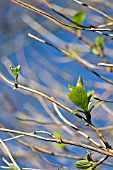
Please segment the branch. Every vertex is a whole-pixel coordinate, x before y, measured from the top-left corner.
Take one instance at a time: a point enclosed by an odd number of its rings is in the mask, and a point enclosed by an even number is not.
[[[11,161],[18,170],[21,170],[15,161],[11,154],[9,150],[3,141],[0,139],[0,143],[4,148],[9,157]]]
[[[47,138],[40,136],[35,135],[32,133],[23,132],[21,131],[8,129],[4,128],[0,128],[0,131],[3,132],[13,133],[26,136],[32,137],[46,141],[56,143],[62,144],[60,143],[72,145],[84,148],[89,149],[102,154],[108,155],[112,157],[113,157],[113,152],[111,152],[113,150],[110,150],[110,153],[109,151],[105,150],[106,151],[93,147],[88,145],[75,142],[61,139],[55,139]]]
[[[79,4],[92,10],[102,15],[108,19],[112,21],[113,21],[113,18],[112,18],[103,12],[91,6],[81,2],[78,0],[74,0],[75,2]]]
[[[69,112],[73,114],[73,110],[72,110],[69,108],[58,102],[52,98],[43,93],[36,90],[34,90],[30,88],[23,86],[19,84],[18,83],[18,88],[23,89],[23,90],[31,92],[39,95],[47,99],[61,107]],[[107,147],[102,149],[106,150],[106,148],[112,149],[111,148],[111,147],[108,143],[104,137],[99,131],[93,124],[89,124],[85,118],[78,114],[76,114],[77,117],[86,123],[88,123],[86,124],[92,128],[90,129],[92,129],[96,132],[99,137],[103,142],[105,145]],[[13,83],[7,79],[4,75],[0,73],[0,76],[2,79],[3,80],[7,83],[12,86],[15,86],[15,83]]]
[[[58,115],[63,121],[64,122],[75,130],[80,134],[86,138],[88,140],[95,145],[100,148],[104,148],[103,147],[92,139],[85,133],[80,130],[79,129],[79,128],[70,122],[65,118],[64,117],[58,109],[57,105],[54,103],[53,104],[54,108]]]
[[[93,28],[85,28],[80,26],[74,25],[72,25],[66,24],[62,22],[56,18],[43,11],[39,9],[34,7],[35,6],[30,5],[19,0],[11,0],[12,2],[17,4],[32,11],[41,15],[47,18],[55,23],[59,25],[62,25],[66,27],[75,28],[80,30],[93,31],[94,33],[94,31],[102,35],[113,37],[113,34],[109,34],[101,32],[102,31],[96,31],[98,30],[103,30],[101,29],[94,30],[96,29],[92,27]],[[112,31],[111,29],[110,31]]]
[[[79,58],[77,58],[74,56],[73,56],[68,52],[50,43],[35,36],[30,33],[28,33],[28,36],[40,42],[50,46],[54,48],[62,53],[67,56],[75,60],[76,61],[85,68],[90,71],[98,77],[103,80],[113,85],[113,82],[112,81],[107,79],[104,77],[100,75],[95,71],[89,67],[81,61],[80,62]]]

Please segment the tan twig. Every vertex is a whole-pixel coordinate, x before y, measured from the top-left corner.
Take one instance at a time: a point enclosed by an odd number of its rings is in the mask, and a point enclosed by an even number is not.
[[[93,170],[105,161],[109,156],[107,155],[101,159],[99,159],[101,160],[97,162],[92,169]]]
[[[73,114],[73,111],[69,108],[58,102],[52,98],[43,93],[36,90],[34,90],[32,89],[18,84],[18,88],[23,89],[23,90],[31,92],[39,95],[58,105],[59,106]],[[87,126],[90,126],[97,134],[101,140],[102,140],[106,147],[107,148],[111,149],[111,147],[108,143],[105,138],[98,130],[93,124],[89,124],[86,119],[81,116],[82,115],[76,114],[76,116],[86,123],[89,125]],[[0,76],[2,79],[3,80],[7,83],[12,86],[15,86],[15,83],[13,83],[10,81],[4,76],[2,76],[4,75],[0,73]],[[39,137],[40,139],[42,138],[40,137]]]
[[[90,29],[91,30],[93,28],[93,31],[99,31],[100,30],[100,31],[112,31],[112,30],[107,28],[106,29],[99,29],[99,28],[102,28],[102,26],[98,26],[99,27],[89,26],[89,27],[87,26],[80,25],[77,23],[73,21],[70,19],[69,18],[58,11],[47,0],[42,0],[50,9],[62,17],[64,18],[70,22],[77,25],[78,27],[82,27],[83,29],[86,29],[86,30],[88,29],[88,30]],[[110,24],[106,24],[107,26],[111,25],[111,23]],[[112,23],[113,24],[113,23]],[[105,27],[105,26],[104,27]],[[89,29],[88,28],[89,28]]]
[[[99,153],[111,156],[113,157],[113,153],[106,150],[102,150],[88,145],[75,142],[62,139],[55,139],[47,138],[40,136],[35,135],[31,133],[24,132],[16,130],[7,129],[3,128],[0,128],[0,131],[4,132],[17,134],[27,136],[32,137],[46,141],[50,142],[59,143],[67,144],[80,147],[92,150]]]
[[[98,13],[112,21],[113,21],[113,18],[112,18],[103,12],[91,6],[79,1],[80,0],[74,0],[75,2],[79,4],[92,10]]]
[[[62,22],[54,17],[43,11],[39,9],[34,7],[35,6],[30,5],[19,0],[11,0],[12,2],[24,7],[25,8],[29,9],[30,10],[43,16],[47,18],[57,24],[72,28],[76,28],[82,30],[90,31],[94,31],[102,35],[113,37],[113,34],[110,34],[104,33],[100,31],[98,30],[100,29],[96,30],[94,29],[97,29],[93,27],[91,28],[85,28],[80,26],[74,25],[72,25],[66,24]]]
[[[33,146],[29,144],[24,141],[17,138],[16,141],[17,141],[21,144],[25,146],[34,150],[35,151],[41,152],[54,156],[62,157],[63,158],[73,159],[76,160],[74,159],[78,160],[85,159],[83,158],[78,156],[72,155],[63,154],[51,151],[43,148],[38,148],[40,147]],[[113,166],[113,164],[112,164],[108,162],[101,162],[106,165]],[[13,134],[9,132],[8,133],[9,135],[13,137],[14,137],[14,134]],[[0,125],[1,127],[6,128],[4,126]]]
[[[64,122],[68,125],[74,129],[80,134],[86,138],[88,140],[95,145],[100,148],[101,148],[103,147],[88,136],[88,135],[80,130],[79,129],[79,128],[70,122],[65,118],[64,117],[60,111],[59,110],[56,104],[54,102],[53,104],[54,108],[58,115],[63,121]]]
[[[20,168],[15,161],[11,154],[9,150],[3,141],[0,139],[0,143],[4,148],[8,155],[11,161],[18,170],[22,170]]]

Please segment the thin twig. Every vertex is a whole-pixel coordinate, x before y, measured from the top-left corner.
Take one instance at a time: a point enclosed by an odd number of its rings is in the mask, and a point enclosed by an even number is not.
[[[0,143],[4,148],[8,155],[11,161],[18,170],[22,170],[20,168],[15,161],[11,154],[9,150],[3,141],[0,139]]]
[[[0,131],[4,132],[13,133],[26,136],[32,137],[46,141],[51,142],[58,143],[62,144],[60,143],[67,144],[77,146],[88,149],[92,150],[96,152],[111,156],[113,157],[113,153],[111,151],[113,150],[110,150],[110,152],[105,149],[106,150],[102,150],[88,145],[75,142],[62,139],[55,139],[47,138],[40,136],[35,135],[31,133],[23,132],[21,131],[8,129],[4,128],[0,128]]]
[[[110,34],[104,33],[100,31],[95,30],[95,28],[91,27],[93,28],[85,28],[80,26],[80,27],[76,25],[72,25],[66,24],[62,22],[56,18],[43,11],[39,9],[34,7],[35,6],[30,5],[19,0],[11,0],[12,2],[24,7],[25,8],[29,9],[30,10],[43,16],[56,23],[60,25],[61,25],[72,28],[76,28],[82,30],[91,31],[95,32],[94,31],[102,35],[113,37],[113,34]]]
[[[36,151],[41,152],[54,156],[62,157],[63,158],[73,159],[76,160],[74,159],[78,160],[85,159],[83,158],[78,156],[72,155],[63,154],[51,151],[43,148],[38,148],[40,147],[33,146],[29,144],[24,141],[17,138],[16,141],[17,141],[21,144]],[[108,162],[101,162],[106,165],[113,166],[113,164],[112,164]],[[14,137],[14,134],[13,134],[9,132],[8,133],[9,135],[13,137]],[[1,127],[6,128],[4,126],[0,125]]]
[[[92,29],[92,27],[94,31],[100,31],[98,30],[105,31],[112,31],[112,30],[107,28],[105,29],[98,29],[102,27],[103,26],[100,26],[96,27],[91,25],[92,26],[86,26],[80,25],[69,18],[61,13],[62,12],[57,11],[47,0],[42,0],[50,9],[56,13],[70,22],[77,25],[79,27],[81,27],[85,29],[89,29],[87,28]],[[110,26],[111,24],[111,23],[109,24]],[[106,25],[107,25],[107,24],[106,23]],[[113,24],[113,23],[112,23],[112,24]]]
[[[43,93],[36,90],[34,90],[30,88],[23,86],[19,84],[18,83],[18,88],[23,89],[23,90],[31,92],[39,95],[45,98],[61,107],[69,112],[73,114],[73,110],[72,110],[69,108],[60,103],[52,98]],[[98,130],[93,124],[89,124],[85,118],[78,114],[76,114],[76,116],[86,123],[87,123],[87,125],[91,127],[97,134],[101,140],[102,140],[106,147],[107,148],[111,149],[111,147],[108,143],[105,138]],[[13,83],[7,79],[4,75],[0,73],[0,76],[2,79],[3,80],[7,83],[12,86],[15,86],[15,83]],[[41,137],[40,138],[41,140]]]
[[[109,156],[107,155],[101,159],[99,159],[101,160],[97,162],[92,169],[93,170],[106,160]]]
[[[102,76],[92,69],[85,64],[81,61],[80,62],[79,58],[77,58],[74,56],[73,56],[68,52],[50,43],[39,38],[35,36],[30,33],[28,33],[28,36],[40,42],[48,45],[54,48],[62,53],[67,56],[73,59],[83,66],[84,67],[90,71],[98,77],[103,80],[113,85],[113,81],[109,80]]]
[[[79,1],[80,0],[74,0],[75,2],[79,4],[92,10],[102,15],[112,21],[113,21],[113,18],[109,16],[105,13],[91,6]]]
[[[54,102],[53,104],[54,108],[58,115],[63,121],[64,122],[75,130],[80,134],[86,138],[88,140],[95,145],[100,148],[101,148],[103,147],[88,136],[88,135],[80,130],[79,129],[79,128],[67,120],[62,114],[59,110],[56,104]]]

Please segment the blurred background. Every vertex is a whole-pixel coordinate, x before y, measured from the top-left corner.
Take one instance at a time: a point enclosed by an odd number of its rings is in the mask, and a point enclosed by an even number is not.
[[[19,83],[40,91],[50,96],[52,96],[58,101],[70,108],[75,110],[76,108],[69,100],[67,96],[68,92],[68,84],[75,85],[79,76],[81,76],[84,82],[86,90],[95,90],[96,95],[101,98],[113,100],[113,86],[100,79],[87,70],[78,63],[62,54],[51,47],[36,41],[28,37],[28,32],[59,47],[68,51],[73,55],[79,58],[83,62],[103,76],[113,81],[113,73],[108,71],[103,67],[97,67],[98,62],[103,62],[99,56],[92,53],[90,45],[84,41],[80,40],[77,35],[61,27],[49,20],[29,10],[19,6],[13,3],[9,0],[0,0],[0,71],[8,78],[14,82],[14,79],[9,67],[12,65],[16,67],[19,63],[21,66],[21,72],[19,78]],[[64,139],[87,144],[89,143],[75,131],[63,125],[61,120],[58,116],[52,104],[52,103],[37,95],[31,94],[19,89],[15,90],[0,80],[0,124],[6,128],[29,132],[40,130],[47,131],[56,134],[62,133]],[[76,159],[68,159],[48,154],[41,150],[41,148],[47,151],[56,152],[61,154],[72,155],[84,158],[88,150],[72,146],[65,146],[61,148],[55,145],[50,142],[46,142],[27,137],[22,137],[21,140],[30,145],[39,148],[37,152],[15,140],[5,142],[11,153],[20,167],[43,169],[59,169],[51,164],[54,164],[64,166],[70,169],[76,169],[74,166]],[[49,0],[48,2],[58,11],[71,19],[77,12],[84,11],[86,16],[83,25],[87,26],[91,25],[95,26],[110,22],[106,18],[97,13],[82,6],[71,0],[70,1],[66,0]],[[113,103],[105,103],[95,111],[92,114],[93,123],[100,129],[112,146],[113,111],[112,113]],[[96,0],[86,0],[85,2],[113,17],[113,6],[112,1]],[[59,109],[66,119],[73,123],[89,134],[94,139],[100,142],[95,133],[94,133],[81,121],[73,115],[60,108]],[[43,1],[37,0],[25,0],[24,2],[28,3],[48,13],[57,18],[62,22],[69,23],[68,21],[51,10],[47,6]],[[111,63],[113,63],[113,41],[111,41],[109,37],[104,37],[104,50],[105,58]],[[91,43],[95,44],[95,38],[102,36],[94,32],[82,31],[82,36]],[[8,157],[3,148],[1,148],[0,155],[0,165],[7,166],[2,159],[3,157],[10,162]],[[0,138],[5,139],[10,137],[10,135],[2,132],[0,132]],[[112,169],[112,166],[101,165],[100,169],[105,170]],[[94,153],[93,156],[96,161],[101,158],[101,154]],[[108,161],[112,163],[113,159],[109,157]],[[59,167],[61,169],[66,169],[62,167]]]

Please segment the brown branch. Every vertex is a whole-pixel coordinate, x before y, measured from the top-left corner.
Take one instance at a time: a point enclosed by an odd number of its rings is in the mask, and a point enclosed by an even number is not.
[[[62,22],[54,17],[43,11],[39,9],[34,7],[35,6],[30,5],[19,0],[11,0],[12,2],[17,4],[32,11],[41,15],[47,18],[55,23],[59,25],[61,25],[72,28],[81,29],[79,30],[93,31],[94,33],[94,31],[102,35],[113,37],[113,34],[110,34],[104,33],[100,31],[98,30],[100,29],[96,30],[94,29],[96,28],[91,27],[93,28],[85,28],[80,26],[80,27],[76,25],[72,25],[66,24]]]
[[[113,157],[113,153],[106,150],[102,150],[88,145],[75,142],[62,139],[55,139],[47,138],[40,136],[35,135],[32,133],[31,132],[29,133],[16,130],[13,130],[4,128],[0,128],[0,131],[2,132],[6,132],[10,133],[8,132],[12,133],[22,135],[36,138],[42,140],[55,143],[61,144],[62,143],[68,145],[66,144],[80,147],[87,149],[89,149],[102,154],[108,155],[112,157]]]
[[[21,144],[25,146],[34,150],[35,151],[41,152],[54,156],[62,157],[63,158],[73,159],[80,160],[85,158],[83,158],[78,156],[72,155],[63,154],[51,151],[43,148],[38,148],[40,147],[33,146],[22,140],[18,138],[15,137],[17,136],[13,136],[15,135],[9,132],[8,133],[11,137],[12,135],[12,139],[14,139]],[[108,162],[102,162],[102,164],[109,165],[109,166],[113,166],[113,164],[112,164]],[[5,128],[3,125],[0,125],[0,127]],[[4,142],[8,140],[3,140]],[[95,162],[97,162],[96,160]]]
[[[93,48],[95,48],[98,52],[101,59],[107,64],[109,64],[108,60],[105,58],[102,50],[98,48],[96,44],[92,44],[89,40],[86,40],[86,38],[82,36],[82,32],[79,36],[76,31],[76,36],[80,39],[87,43],[88,44]],[[94,26],[87,27],[80,25],[74,22],[66,16],[59,12],[50,4],[49,4],[47,0],[43,0],[44,3],[53,11],[64,18],[70,22],[75,24],[80,27],[85,28],[91,28]],[[110,68],[105,68],[109,71],[112,71],[112,68],[108,67]],[[106,26],[111,25],[111,22],[110,24],[106,24]],[[99,28],[103,26],[102,24],[102,26],[98,26]],[[112,24],[113,26],[113,23]],[[104,25],[105,27],[105,24]]]
[[[98,52],[100,57],[105,63],[109,64],[109,63],[106,58],[105,58],[103,53],[102,50],[101,50],[94,44],[88,40],[83,36],[81,35],[80,37],[74,30],[70,29],[69,30],[69,26],[67,23],[66,25],[60,21],[53,17],[48,14],[46,16],[46,12],[45,14],[42,10],[41,12],[43,13],[40,15],[43,15],[48,18],[48,16],[50,20],[51,20],[61,27],[62,27],[66,30],[77,36],[77,37],[89,45],[90,45],[91,48],[95,48]],[[34,7],[29,5],[29,4],[25,4],[25,7],[23,4],[23,2],[16,0],[11,0],[14,2],[18,4],[21,4],[22,6],[26,8],[26,5],[29,7],[28,10],[30,8],[31,11],[33,7],[34,10],[33,11],[37,13],[40,11],[40,10]],[[111,72],[112,70],[112,68],[106,68],[107,70]],[[58,12],[56,12],[60,14],[58,15],[62,15]],[[50,7],[50,3],[48,6]],[[68,17],[63,16],[66,18]],[[47,0],[46,3],[47,5]],[[53,9],[52,6],[51,8]],[[44,1],[46,0],[42,0]],[[55,9],[54,11],[56,11]]]
[[[113,85],[113,81],[107,79],[99,74],[88,66],[81,61],[80,62],[79,58],[76,57],[71,55],[70,53],[52,44],[37,37],[29,33],[28,32],[28,36],[40,42],[48,45],[54,48],[62,53],[67,56],[78,62],[78,63],[91,72],[101,79]]]
[[[63,105],[52,98],[43,93],[32,89],[18,84],[18,88],[23,89],[23,90],[31,92],[39,95],[49,100],[59,106],[73,114],[73,111],[69,108]],[[85,118],[78,114],[76,114],[76,116],[86,123],[87,123],[87,125],[91,127],[97,134],[101,140],[102,140],[106,147],[105,149],[104,146],[103,148],[105,151],[107,147],[107,149],[111,149],[111,147],[108,143],[105,138],[93,124],[89,124]],[[2,79],[3,80],[7,83],[12,86],[15,86],[15,83],[13,83],[10,81],[4,76],[0,73],[0,76]],[[40,138],[41,140],[41,137]]]
[[[101,160],[97,162],[92,169],[93,170],[105,161],[109,156],[107,155],[101,159],[99,159]]]
[[[79,4],[92,10],[98,13],[112,21],[113,21],[113,18],[112,18],[103,12],[91,6],[79,1],[80,0],[74,0],[75,2]]]

